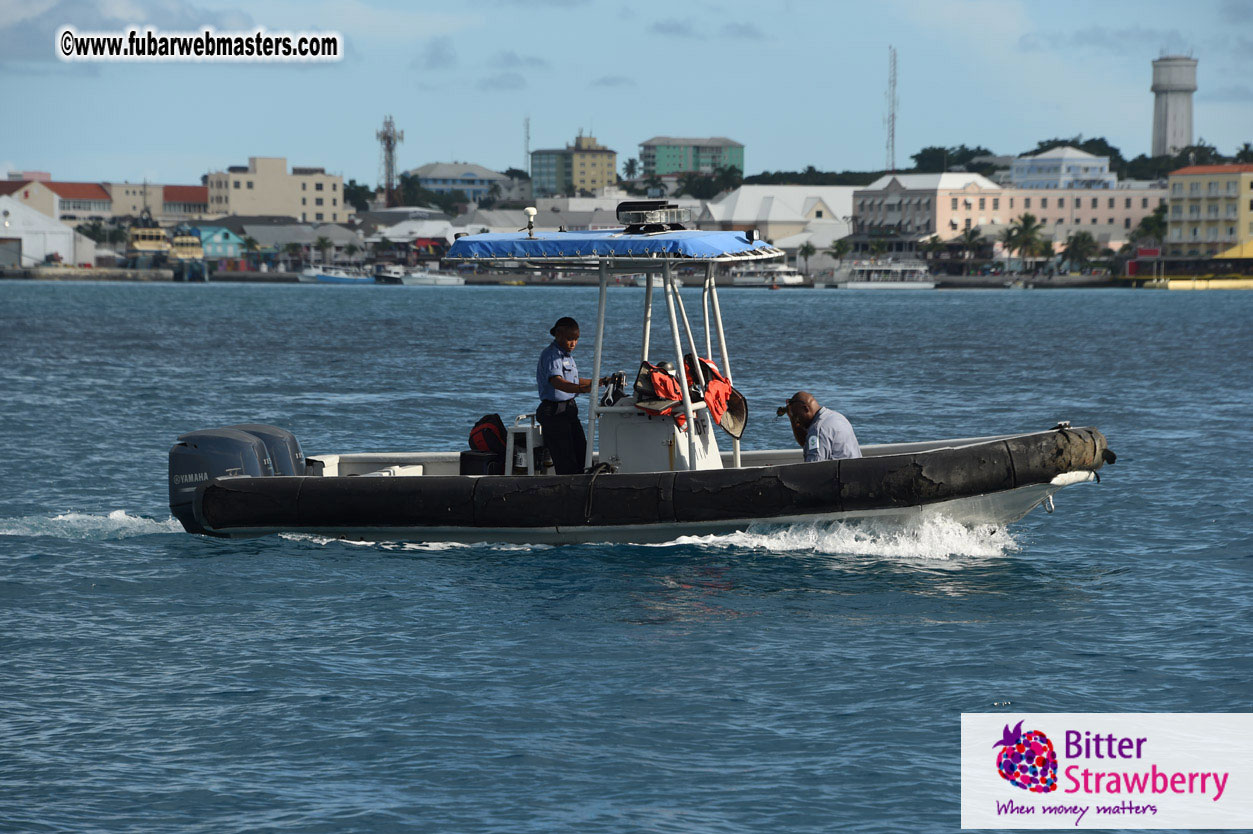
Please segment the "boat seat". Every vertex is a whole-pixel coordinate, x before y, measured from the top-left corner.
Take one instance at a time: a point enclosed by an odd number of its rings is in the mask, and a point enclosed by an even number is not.
[[[413,464],[411,465],[395,465],[369,472],[361,473],[360,477],[408,477],[423,476],[425,467],[421,464]]]

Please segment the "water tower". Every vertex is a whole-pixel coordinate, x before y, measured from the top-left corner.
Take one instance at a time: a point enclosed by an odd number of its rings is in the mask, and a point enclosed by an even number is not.
[[[1162,57],[1153,61],[1153,81],[1151,89],[1155,96],[1152,141],[1152,156],[1173,155],[1183,148],[1191,145],[1193,140],[1192,97],[1197,88],[1196,77],[1197,60],[1191,57],[1174,55]]]

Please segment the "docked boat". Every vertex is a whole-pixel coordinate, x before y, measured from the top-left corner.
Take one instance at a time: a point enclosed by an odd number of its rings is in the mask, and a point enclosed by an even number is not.
[[[207,269],[200,231],[186,224],[180,224],[173,230],[168,257],[175,281],[185,281],[194,282],[207,280]]]
[[[934,289],[936,285],[925,262],[918,261],[868,260],[870,261],[856,261],[836,273],[834,283],[838,289]]]
[[[800,450],[742,450],[748,407],[732,386],[731,361],[715,278],[717,269],[781,257],[783,253],[749,233],[688,231],[681,227],[687,211],[658,202],[622,203],[619,230],[476,235],[459,238],[446,257],[486,266],[502,259],[519,259],[551,269],[595,269],[600,281],[587,418],[588,447],[583,474],[558,475],[546,470],[542,430],[528,414],[506,428],[505,451],[414,451],[306,455],[292,434],[275,426],[248,424],[184,433],[169,452],[170,509],[189,532],[229,538],[295,532],[369,540],[559,543],[599,541],[656,542],[687,535],[730,533],[758,525],[876,521],[895,525],[937,514],[968,524],[1008,525],[1042,504],[1051,511],[1054,493],[1067,486],[1097,479],[1097,470],[1115,459],[1099,430],[1059,424],[1045,431],[862,446],[863,458],[805,463]],[[601,392],[607,291],[614,275],[638,272],[651,276],[645,289],[635,385],[620,371]],[[678,267],[703,270],[698,331],[694,330],[676,278]],[[666,302],[665,340],[653,341],[652,300],[658,289]],[[730,439],[730,449],[719,448],[719,431]]]
[[[318,283],[360,285],[369,285],[375,283],[374,277],[360,269],[348,267],[342,267],[325,264],[316,264],[308,267],[301,272],[298,277],[299,281],[303,283]]]
[[[386,265],[377,270],[374,276],[376,283],[385,284],[413,286],[464,286],[466,282],[463,276],[443,273],[424,269],[408,268],[398,265]]]
[[[129,267],[138,269],[159,268],[167,266],[171,247],[169,239],[166,233],[153,218],[149,210],[144,208],[137,219],[127,228],[127,247],[124,256]]]
[[[796,286],[804,283],[804,276],[796,269],[783,264],[751,264],[730,269],[730,283],[734,286],[774,287],[778,286]]]

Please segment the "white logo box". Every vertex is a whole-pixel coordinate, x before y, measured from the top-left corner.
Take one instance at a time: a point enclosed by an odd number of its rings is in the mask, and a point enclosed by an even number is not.
[[[961,718],[961,828],[986,828],[1221,829],[1253,827],[1253,713],[962,713]],[[997,759],[1007,724],[1011,732],[1021,720],[1021,733],[1042,732],[1052,742],[1056,757],[1056,790],[1036,794],[1014,785],[998,772]],[[1047,768],[1036,764],[1043,755],[1022,759],[1047,775]]]

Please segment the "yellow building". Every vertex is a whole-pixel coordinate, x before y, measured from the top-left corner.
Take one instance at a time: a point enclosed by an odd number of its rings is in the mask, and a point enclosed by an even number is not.
[[[595,138],[590,136],[578,136],[570,150],[571,158],[571,179],[574,185],[581,190],[593,191],[616,184],[616,152],[596,142]]]
[[[214,216],[227,215],[290,216],[302,222],[343,222],[350,218],[354,210],[344,200],[342,176],[327,174],[323,167],[292,167],[288,174],[286,159],[277,157],[250,157],[248,166],[231,166],[225,171],[212,172],[207,175],[208,195],[208,212]]]
[[[546,197],[569,193],[590,192],[616,184],[616,152],[598,143],[594,137],[580,134],[576,138],[574,144],[561,149],[547,149],[532,151],[532,180],[535,197]]]
[[[1253,164],[1188,166],[1170,174],[1167,218],[1168,226],[1165,254],[1172,257],[1211,257],[1246,244],[1253,239]]]

